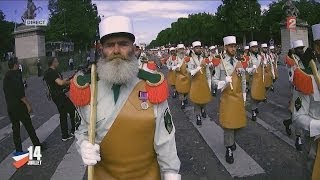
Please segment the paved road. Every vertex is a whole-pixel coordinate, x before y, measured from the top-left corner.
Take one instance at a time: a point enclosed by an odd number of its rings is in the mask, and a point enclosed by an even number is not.
[[[250,180],[265,179],[302,180],[306,179],[302,155],[296,151],[292,145],[293,137],[287,137],[281,123],[284,118],[288,117],[289,113],[287,107],[289,98],[288,91],[289,85],[287,81],[286,71],[284,67],[280,67],[280,77],[275,86],[275,92],[269,94],[268,102],[260,105],[259,121],[255,122],[250,121],[250,103],[247,104],[248,116],[248,126],[238,132],[236,140],[238,147],[235,153],[235,165],[230,165],[224,162],[224,156],[225,151],[222,141],[222,133],[217,116],[219,96],[215,98],[207,107],[208,117],[203,121],[203,125],[199,128],[195,123],[194,113],[191,103],[183,112],[177,99],[169,98],[169,104],[173,115],[176,128],[176,137],[178,153],[182,163],[181,168],[182,179],[207,180],[218,180],[241,179]],[[43,152],[42,166],[25,166],[17,170],[11,165],[13,161],[11,153],[13,152],[14,146],[12,140],[12,132],[9,120],[7,116],[3,93],[0,89],[0,180],[8,179],[21,180],[29,179],[40,180],[52,179],[71,180],[86,179],[86,167],[82,165],[80,157],[75,148],[74,139],[63,143],[61,140],[59,123],[57,110],[53,103],[47,100],[44,93],[41,77],[29,77],[28,82],[29,86],[25,93],[32,103],[33,108],[32,119],[34,125],[40,138],[47,143],[50,148]],[[21,128],[23,145],[27,148],[31,143],[24,128]],[[2,81],[0,81],[0,87],[2,90]]]

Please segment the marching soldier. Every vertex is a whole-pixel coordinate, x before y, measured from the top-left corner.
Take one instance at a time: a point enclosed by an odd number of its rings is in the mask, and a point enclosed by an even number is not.
[[[218,50],[216,46],[210,46],[209,49],[210,51],[209,62],[213,62],[213,60],[217,55],[218,57],[219,52],[218,54]],[[215,84],[213,83],[211,83],[211,87],[210,85],[211,91],[213,96],[216,96],[217,88]],[[215,72],[214,68],[215,64],[213,64],[209,66],[210,72],[212,77],[213,75],[214,77]]]
[[[244,56],[249,56],[249,46],[245,46],[244,49]]]
[[[293,112],[294,108],[293,106],[297,97],[299,93],[296,89],[299,84],[297,84],[298,81],[295,82],[293,78],[298,75],[303,71],[306,71],[306,67],[310,66],[305,62],[303,62],[304,51],[304,47],[305,47],[302,40],[297,40],[292,43],[293,50],[294,48],[294,53],[290,54],[292,56],[286,57],[288,58],[287,60],[292,62],[287,64],[292,64],[291,71],[292,76],[291,77],[291,81],[293,86],[292,91],[291,108],[291,112]],[[287,133],[291,134],[290,124],[294,124],[295,128],[295,133],[296,137],[295,146],[298,151],[302,151],[302,141],[301,139],[302,131],[300,127],[296,125],[296,124],[291,118],[283,122],[286,128]]]
[[[278,55],[275,51],[275,47],[273,46],[271,46],[269,47],[270,51],[269,55],[270,55],[274,71],[275,80],[277,80],[279,76],[278,67],[279,56]]]
[[[191,84],[190,76],[187,70],[187,65],[186,61],[190,61],[189,60],[190,57],[186,57],[185,54],[185,48],[184,44],[178,44],[176,50],[177,48],[177,63],[176,67],[172,68],[176,71],[176,89],[179,95],[179,99],[181,102],[181,109],[185,109],[185,105],[188,104],[187,95],[189,92]]]
[[[202,50],[201,43],[200,41],[196,41],[192,43],[193,49],[193,53],[191,53],[190,61],[189,61],[187,65],[189,73],[191,74],[191,85],[189,94],[190,98],[190,99],[194,104],[194,110],[196,117],[196,121],[197,125],[202,125],[201,117],[206,118],[206,116],[205,105],[210,102],[212,98],[210,90],[211,83],[210,86],[208,83],[208,79],[211,79],[211,77],[209,69],[209,59],[204,58],[202,55]]]
[[[246,92],[246,82],[245,71],[242,66],[242,63],[235,58],[236,52],[236,36],[228,36],[223,39],[226,52],[223,57],[221,57],[219,65],[215,67],[215,74],[213,79],[213,83],[215,83],[222,92],[220,101],[219,110],[219,119],[220,123],[224,130],[224,144],[226,148],[226,153],[225,157],[227,162],[230,164],[234,163],[233,153],[236,149],[235,138],[235,131],[246,126],[246,114],[245,110]]]
[[[304,153],[307,157],[307,161],[306,165],[307,169],[310,173],[312,180],[316,180],[320,179],[320,140],[319,142],[320,134],[320,92],[319,94],[320,86],[320,79],[319,68],[320,68],[318,60],[316,58],[315,54],[320,54],[320,24],[312,26],[313,37],[314,41],[314,51],[310,49],[307,49],[302,60],[305,68],[302,72],[299,69],[295,70],[294,79],[295,88],[299,91],[295,99],[295,105],[293,113],[293,121],[301,128],[305,131],[304,145],[303,147]]]
[[[248,73],[252,75],[251,88],[250,88],[252,104],[251,110],[252,108],[252,116],[251,121],[256,121],[258,110],[258,104],[266,99],[266,91],[264,83],[264,66],[262,60],[262,58],[258,51],[258,45],[257,41],[252,41],[249,43],[250,47],[250,56],[249,65],[247,69],[246,69]]]
[[[169,71],[168,74],[167,79],[168,77],[168,83],[172,88],[173,93],[172,96],[174,98],[176,98],[177,94],[176,87],[175,89],[176,79],[176,71],[172,68],[176,67],[177,63],[176,50],[174,47],[172,47],[169,49],[170,55],[166,61],[167,67]]]
[[[74,97],[73,101],[77,106],[82,105],[79,109],[82,119],[81,125],[76,133],[78,151],[81,155],[82,159],[85,164],[94,166],[94,180],[108,179],[113,180],[113,179],[166,180],[180,180],[181,176],[178,174],[180,166],[180,161],[177,155],[175,139],[175,128],[172,121],[172,117],[167,103],[168,91],[166,82],[162,73],[158,72],[151,73],[138,68],[138,61],[134,54],[134,48],[133,43],[135,39],[133,32],[131,20],[123,16],[112,16],[102,20],[99,25],[100,37],[103,48],[103,58],[98,60],[97,71],[99,78],[97,82],[97,115],[95,144],[91,144],[88,140],[88,129],[90,109],[88,99],[90,99],[90,78],[80,74],[76,75],[72,81],[70,90]]]
[[[292,56],[294,52],[294,50],[291,42],[291,49],[289,49],[287,56],[286,55],[284,63],[285,62],[288,73],[289,81],[289,88],[290,100],[288,104],[289,104],[289,108],[290,114],[289,118],[284,120],[283,123],[283,124],[285,127],[286,132],[289,136],[292,134],[290,126],[292,124],[292,120],[293,104],[293,92],[294,88],[293,83],[293,70],[296,64],[294,60],[293,61]]]
[[[275,78],[274,70],[273,67],[271,58],[268,52],[268,48],[267,44],[261,44],[261,53],[262,60],[264,67],[264,84],[267,92],[270,88],[273,92],[273,89],[272,85]]]

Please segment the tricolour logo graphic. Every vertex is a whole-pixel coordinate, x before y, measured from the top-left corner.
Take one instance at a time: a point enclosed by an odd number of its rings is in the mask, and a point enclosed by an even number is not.
[[[26,164],[29,160],[29,154],[28,152],[24,152],[24,154],[21,154],[13,157],[13,159],[16,161],[14,162],[13,163],[13,167],[14,165],[17,169],[21,167]]]
[[[25,165],[25,164],[32,165],[41,165],[41,158],[42,156],[41,151],[41,147],[39,146],[34,146],[36,147],[31,146],[28,148],[28,152],[17,153],[19,154],[15,156],[12,158],[16,161],[13,164],[17,169]]]

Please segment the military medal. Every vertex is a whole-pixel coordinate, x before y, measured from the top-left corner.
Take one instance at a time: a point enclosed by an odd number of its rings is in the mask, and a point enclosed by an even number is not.
[[[147,110],[149,107],[148,103],[146,102],[148,98],[148,93],[143,91],[139,91],[139,99],[143,102],[141,103],[141,107],[143,110]]]

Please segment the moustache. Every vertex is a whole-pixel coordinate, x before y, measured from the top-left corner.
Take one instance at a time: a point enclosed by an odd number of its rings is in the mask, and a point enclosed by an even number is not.
[[[108,60],[111,61],[117,59],[128,60],[128,58],[122,55],[110,55],[112,56],[108,57]]]

